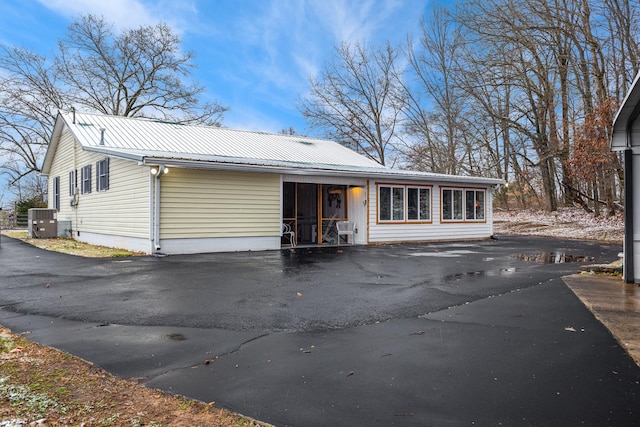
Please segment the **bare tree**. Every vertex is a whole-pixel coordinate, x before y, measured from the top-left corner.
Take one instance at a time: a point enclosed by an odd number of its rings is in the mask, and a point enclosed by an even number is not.
[[[424,21],[421,26],[421,35],[418,46],[414,47],[410,40],[406,55],[414,82],[410,81],[405,87],[407,102],[405,112],[407,119],[405,130],[414,141],[410,146],[408,155],[412,166],[432,172],[455,174],[462,172],[469,172],[474,168],[466,161],[471,153],[471,146],[464,143],[468,141],[464,118],[468,104],[465,93],[461,88],[457,74],[458,70],[457,59],[464,46],[464,41],[460,26],[448,18],[443,7],[435,7],[427,25]]]
[[[226,108],[217,103],[206,103],[200,106],[199,99],[205,89],[201,86],[186,82],[192,68],[193,52],[182,52],[180,39],[165,23],[114,33],[112,25],[93,15],[87,15],[70,25],[67,37],[59,42],[59,54],[55,60],[56,71],[71,104],[110,115],[129,116],[161,116],[167,120],[183,122],[196,122],[219,126]]]
[[[57,110],[64,107],[63,95],[59,89],[55,74],[44,56],[37,55],[23,48],[0,46],[0,146],[1,172],[9,176],[11,185],[25,176],[39,170],[39,164],[47,146]]]
[[[204,93],[204,87],[188,82],[194,54],[180,50],[181,39],[165,24],[142,27],[117,33],[102,18],[86,15],[70,25],[67,37],[58,43],[59,51],[51,60],[20,47],[0,46],[0,153],[2,173],[9,174],[11,182],[16,183],[24,177],[38,171],[52,131],[56,113],[60,109],[78,108],[85,111],[124,116],[157,117],[172,121],[200,123],[219,126],[227,109],[216,102],[202,104],[199,99]]]
[[[352,46],[346,43],[337,48],[332,62],[328,63],[319,78],[310,78],[310,94],[299,102],[298,108],[312,128],[323,130],[327,136],[384,165],[388,162],[388,158],[397,138],[397,131],[404,103],[400,86],[398,82],[399,73],[396,67],[397,53],[389,44],[377,50],[369,50],[363,45],[357,43]]]

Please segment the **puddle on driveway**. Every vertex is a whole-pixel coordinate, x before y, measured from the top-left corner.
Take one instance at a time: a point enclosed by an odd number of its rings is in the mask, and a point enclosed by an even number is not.
[[[418,257],[418,256],[425,257],[438,257],[447,258],[460,257],[463,255],[478,253],[470,250],[448,250],[450,251],[436,252],[419,252],[411,253],[408,255]]]
[[[171,333],[166,335],[166,338],[173,341],[182,341],[187,339],[183,334],[179,333]]]
[[[533,254],[517,254],[513,257],[521,261],[542,263],[543,264],[577,263],[584,262],[593,262],[595,258],[589,256],[575,255],[567,254],[563,252],[541,252]]]
[[[516,267],[506,268],[495,270],[482,270],[463,273],[459,273],[450,275],[444,277],[445,282],[459,281],[466,278],[476,277],[497,276],[501,276],[508,275],[512,274],[516,272]]]

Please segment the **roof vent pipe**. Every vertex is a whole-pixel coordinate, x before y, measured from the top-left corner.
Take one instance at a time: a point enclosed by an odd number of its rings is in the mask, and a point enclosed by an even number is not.
[[[73,107],[71,108],[72,114],[72,123],[75,124],[76,124],[76,111],[75,107]]]
[[[104,135],[106,130],[105,128],[100,128],[101,135],[100,140],[100,145],[104,145],[105,143],[104,139]]]

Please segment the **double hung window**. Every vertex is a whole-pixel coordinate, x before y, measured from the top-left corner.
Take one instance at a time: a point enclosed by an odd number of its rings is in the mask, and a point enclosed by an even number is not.
[[[91,193],[92,187],[91,185],[92,181],[92,165],[87,165],[81,168],[81,193],[86,194]]]
[[[77,170],[73,170],[69,172],[69,196],[73,196],[76,194],[76,190],[78,187],[78,177]]]
[[[96,163],[96,191],[104,191],[108,190],[109,186],[109,157],[104,159]]]
[[[54,204],[54,208],[59,211],[61,206],[60,199],[60,177],[58,176],[53,178],[53,191],[54,201],[53,199]]]

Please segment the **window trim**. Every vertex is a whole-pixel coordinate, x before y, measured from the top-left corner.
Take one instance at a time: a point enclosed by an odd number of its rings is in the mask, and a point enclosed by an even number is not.
[[[75,169],[69,172],[69,196],[73,196],[75,195],[78,188],[78,171],[79,170]]]
[[[432,223],[432,190],[431,186],[423,185],[406,185],[405,189],[406,193],[406,222],[414,224],[415,223]],[[418,219],[409,219],[409,190],[412,189],[418,190]],[[421,190],[428,190],[428,195],[427,199],[428,201],[428,218],[424,219],[420,217],[420,203],[421,199],[420,194]]]
[[[60,178],[61,177],[57,176],[53,178],[53,189],[54,201],[53,199],[54,209],[58,210],[59,212],[61,207],[60,188]]]
[[[376,182],[376,224],[386,225],[389,224],[408,224],[412,225],[427,224],[432,224],[433,220],[433,185],[427,184],[415,184],[384,182]],[[428,189],[428,211],[429,219],[408,219],[409,189]],[[391,188],[390,208],[390,219],[381,219],[381,215],[380,211],[381,205],[381,188]],[[393,189],[402,189],[403,201],[403,219],[393,219]],[[418,198],[420,193],[418,190]]]
[[[92,164],[81,167],[81,194],[87,194],[91,193],[92,189]]]
[[[96,191],[100,192],[109,190],[109,158],[107,157],[96,162]]]
[[[445,186],[440,186],[440,222],[448,224],[457,223],[487,223],[487,196],[488,188],[484,187],[467,187]],[[460,191],[462,195],[462,219],[444,219],[444,192],[449,190],[452,191]],[[475,213],[473,219],[467,219],[467,208],[466,204],[467,193],[469,193],[472,192],[476,194],[481,193],[484,195],[483,206],[483,219],[477,219]]]

